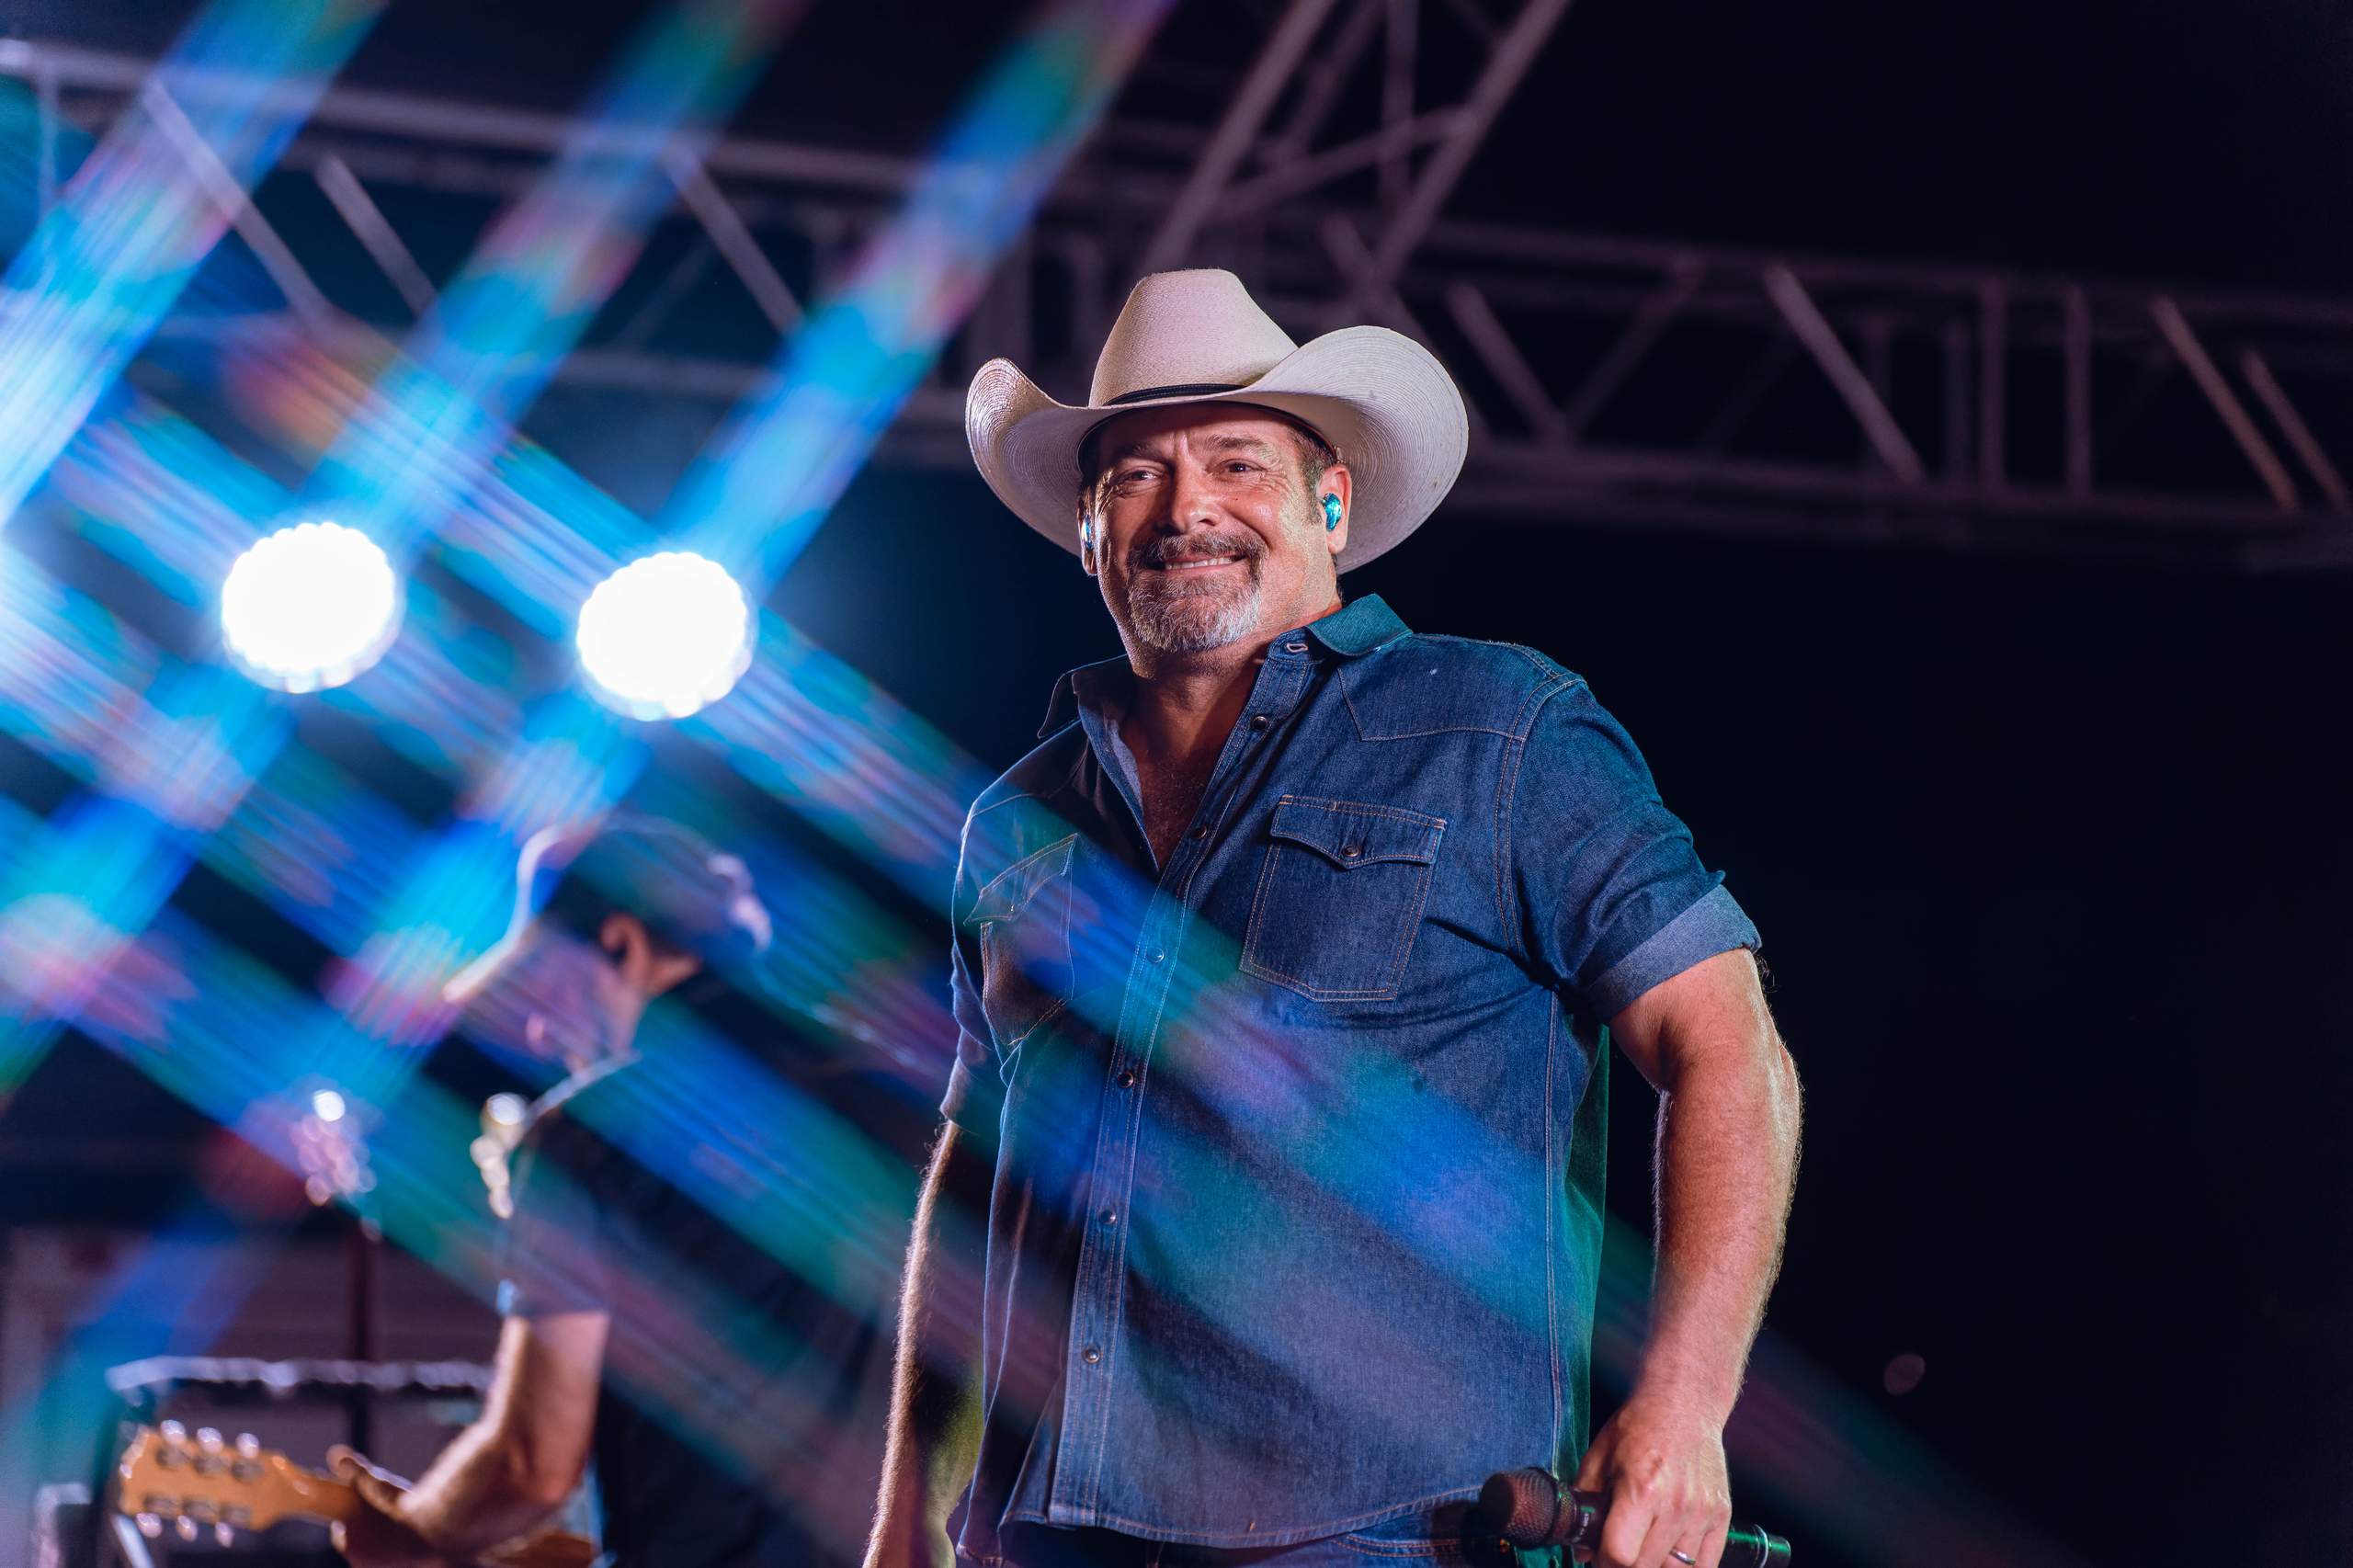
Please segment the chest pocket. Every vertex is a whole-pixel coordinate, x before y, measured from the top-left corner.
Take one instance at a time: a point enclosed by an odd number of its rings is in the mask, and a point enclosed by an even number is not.
[[[1272,836],[1255,894],[1240,968],[1318,1001],[1387,1000],[1396,995],[1427,896],[1445,819],[1391,806],[1285,796],[1277,804],[1270,831]]]
[[[1071,913],[1072,907],[1071,868],[1076,839],[1074,833],[1026,857],[984,884],[963,923],[977,929],[982,956],[981,993],[983,1008],[1001,1054],[1009,1055],[1039,1026],[1067,1005],[1072,981]]]

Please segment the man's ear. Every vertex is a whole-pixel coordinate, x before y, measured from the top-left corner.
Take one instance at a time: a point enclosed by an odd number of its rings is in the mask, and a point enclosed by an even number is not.
[[[1325,540],[1329,552],[1336,557],[1345,550],[1350,534],[1352,497],[1352,476],[1344,463],[1335,462],[1327,468],[1317,486],[1315,505],[1320,515],[1325,510],[1323,497],[1336,495],[1341,502],[1338,525],[1326,530]]]
[[[701,962],[694,955],[672,950],[656,942],[643,922],[637,915],[615,911],[606,916],[599,928],[599,944],[611,955],[624,983],[649,998],[662,994],[701,971]]]

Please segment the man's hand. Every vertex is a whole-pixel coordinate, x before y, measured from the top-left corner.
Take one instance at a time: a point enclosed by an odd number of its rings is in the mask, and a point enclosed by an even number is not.
[[[334,1526],[334,1546],[357,1568],[446,1568],[446,1560],[415,1533],[402,1515],[401,1501],[409,1485],[404,1480],[379,1468],[349,1448],[338,1445],[328,1451],[328,1472],[351,1487],[367,1507],[351,1520]]]
[[[1610,1568],[1717,1568],[1731,1520],[1728,1476],[1719,1422],[1702,1412],[1637,1392],[1594,1437],[1574,1483],[1577,1489],[1606,1494],[1607,1512],[1598,1558],[1580,1556]]]

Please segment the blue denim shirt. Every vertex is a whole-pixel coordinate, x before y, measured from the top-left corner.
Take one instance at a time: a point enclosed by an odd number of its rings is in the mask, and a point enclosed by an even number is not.
[[[953,999],[962,1035],[944,1111],[996,1155],[981,1320],[984,1437],[955,1531],[965,1558],[992,1562],[1006,1525],[1106,1528],[1148,1538],[1219,1546],[1271,1546],[1336,1536],[1470,1494],[1495,1470],[1579,1458],[1600,1240],[1605,1022],[1650,987],[1713,954],[1757,943],[1755,929],[1659,801],[1639,752],[1577,676],[1528,648],[1415,634],[1371,597],[1273,642],[1191,825],[1155,866],[1119,721],[1133,685],[1122,659],[1079,668],[1058,684],[1042,743],[973,803],[954,896]]]

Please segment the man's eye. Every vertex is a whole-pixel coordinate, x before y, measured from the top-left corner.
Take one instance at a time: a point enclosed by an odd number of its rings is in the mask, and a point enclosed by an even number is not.
[[[1256,465],[1242,460],[1233,460],[1223,465],[1229,473],[1247,473],[1256,472]]]

